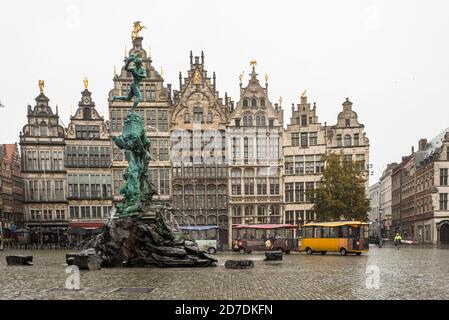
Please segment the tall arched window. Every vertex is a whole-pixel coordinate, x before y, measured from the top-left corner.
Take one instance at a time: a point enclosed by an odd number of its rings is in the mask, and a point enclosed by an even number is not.
[[[265,116],[262,114],[260,114],[256,116],[256,125],[259,126],[264,126],[266,125]]]
[[[251,106],[253,107],[257,107],[257,99],[253,98],[251,101]]]
[[[244,173],[244,194],[247,195],[253,195],[254,193],[254,170],[252,169],[246,169]]]
[[[266,99],[262,98],[260,100],[260,105],[261,107],[265,107],[265,100]]]
[[[184,114],[184,121],[185,123],[189,123],[190,121],[190,116],[188,110],[186,110]]]
[[[196,207],[202,209],[206,208],[205,207],[205,190],[204,185],[199,184],[201,185],[196,185],[195,191],[196,195]]]
[[[239,169],[233,169],[231,172],[231,183],[232,187],[231,189],[232,195],[240,195],[241,193],[241,170]]]
[[[350,135],[348,134],[344,136],[344,144],[346,147],[350,147],[352,144],[352,140]]]
[[[243,101],[243,107],[248,107],[248,99],[245,98]]]
[[[252,126],[253,124],[253,120],[251,115],[244,115],[243,118],[243,126]]]

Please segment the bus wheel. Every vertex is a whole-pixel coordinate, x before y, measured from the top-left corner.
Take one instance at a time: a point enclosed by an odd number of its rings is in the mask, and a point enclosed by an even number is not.
[[[313,252],[311,248],[307,248],[306,251],[307,255],[312,255]]]
[[[325,251],[321,251],[321,254],[324,255],[328,252]]]
[[[340,250],[340,254],[343,256],[347,255],[347,252],[345,248],[341,248]]]
[[[360,256],[362,253],[360,252],[356,252],[356,255]]]
[[[246,251],[245,248],[240,248],[239,251],[240,254],[245,254]]]
[[[208,253],[211,254],[216,254],[216,249],[214,247],[210,247],[209,249],[208,247]]]

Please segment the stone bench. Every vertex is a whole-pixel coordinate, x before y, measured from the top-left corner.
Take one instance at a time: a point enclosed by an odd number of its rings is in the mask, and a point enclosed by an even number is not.
[[[225,268],[230,269],[246,269],[253,268],[254,266],[254,261],[250,260],[227,260],[225,263]]]
[[[265,257],[265,261],[279,261],[283,260],[283,255],[282,251],[266,251],[265,253],[266,259]]]
[[[31,266],[33,265],[32,260],[33,262],[33,256],[28,256],[17,255],[13,256],[6,256],[7,265],[24,265]]]

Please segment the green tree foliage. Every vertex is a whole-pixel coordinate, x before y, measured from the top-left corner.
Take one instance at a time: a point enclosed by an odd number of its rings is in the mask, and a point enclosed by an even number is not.
[[[306,195],[314,204],[313,210],[315,209],[317,221],[334,221],[343,219],[350,220],[367,221],[370,208],[370,200],[366,198],[364,182],[366,181],[355,162],[349,161],[342,161],[343,157],[343,153],[339,154],[330,153],[323,157],[326,165],[321,181],[317,185],[316,190],[307,190]]]

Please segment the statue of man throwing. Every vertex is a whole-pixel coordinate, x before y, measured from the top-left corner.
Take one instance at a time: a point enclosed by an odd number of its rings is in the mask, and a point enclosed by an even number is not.
[[[125,66],[125,70],[131,73],[133,77],[133,81],[130,87],[130,90],[127,96],[113,96],[112,101],[120,100],[121,101],[130,101],[134,96],[134,101],[132,111],[134,111],[142,99],[142,95],[140,89],[140,84],[141,80],[147,77],[146,71],[143,67],[141,58],[136,54],[132,54],[129,58],[127,58]],[[134,64],[130,67],[131,62]]]

